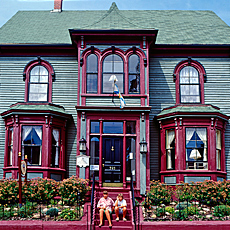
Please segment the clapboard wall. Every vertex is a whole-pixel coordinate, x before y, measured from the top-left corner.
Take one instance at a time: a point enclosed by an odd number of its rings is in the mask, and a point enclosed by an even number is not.
[[[72,114],[73,120],[68,123],[67,130],[67,159],[67,177],[72,175],[76,175],[76,149],[77,119],[77,115],[75,107],[77,104],[77,78],[78,74],[77,65],[77,61],[75,57],[40,57],[49,62],[53,67],[56,75],[56,79],[53,83],[52,96],[52,103],[63,106],[67,113]],[[24,101],[25,86],[25,82],[23,80],[23,72],[24,68],[28,63],[37,57],[0,57],[0,113],[9,109],[9,106],[15,103]],[[4,121],[0,116],[0,178],[2,178],[3,174],[4,151],[5,145],[5,128]]]
[[[150,150],[151,148],[150,158],[151,180],[155,179],[159,179],[159,140],[159,126],[155,118],[164,108],[175,105],[176,98],[175,97],[175,84],[173,81],[173,73],[175,66],[181,61],[186,59],[183,58],[150,58],[150,78],[149,82],[150,94],[150,106],[152,106],[150,117]],[[214,105],[219,107],[222,112],[229,116],[230,116],[230,58],[194,58],[192,59],[199,61],[205,68],[207,76],[207,81],[204,86],[205,103]],[[227,178],[230,179],[230,125],[228,124],[227,126],[225,139],[226,165],[228,175]]]

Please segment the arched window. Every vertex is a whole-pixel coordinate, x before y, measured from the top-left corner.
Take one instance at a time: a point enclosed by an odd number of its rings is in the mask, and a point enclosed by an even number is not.
[[[138,55],[137,55],[134,54],[129,57],[129,93],[140,93],[140,59]]]
[[[206,81],[206,75],[204,67],[197,61],[191,59],[191,58],[188,58],[188,59],[180,62],[175,68],[173,76],[174,78],[174,82],[176,82],[176,104],[185,103],[195,103],[204,104],[204,84]]]
[[[180,70],[180,102],[183,103],[199,103],[201,102],[200,97],[200,87],[199,74],[196,68],[195,68],[191,66],[187,66]]]
[[[87,67],[86,72],[87,78],[86,76],[87,86],[87,93],[97,93],[98,85],[98,59],[96,55],[94,54],[90,54],[87,58]]]
[[[49,73],[47,69],[43,66],[42,65],[38,65],[34,67],[33,67],[30,73],[28,88],[28,101],[33,102],[41,101],[42,102],[47,102],[48,100],[49,79]]]
[[[102,92],[105,93],[112,93],[113,91],[113,85],[111,81],[109,81],[111,75],[116,75],[116,76],[118,80],[116,83],[119,89],[120,93],[123,93],[124,91],[124,67],[123,61],[121,57],[115,54],[111,54],[104,59],[103,64],[103,68],[102,87]]]

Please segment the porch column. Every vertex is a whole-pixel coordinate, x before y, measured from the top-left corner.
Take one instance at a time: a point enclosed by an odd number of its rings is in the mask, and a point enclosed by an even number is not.
[[[140,155],[140,194],[145,194],[146,188],[146,154],[143,154],[139,153]],[[140,141],[144,140],[142,139],[146,140],[146,129],[145,124],[146,126],[146,121],[144,117],[144,121],[141,115],[140,120]],[[148,144],[149,146],[149,143]]]
[[[83,120],[82,117],[83,116],[81,113],[81,126],[80,139],[83,137],[86,141],[86,119],[85,116]],[[79,167],[79,178],[85,179],[85,170],[86,172],[85,168],[86,169],[85,167],[81,167],[80,169]],[[80,155],[83,155],[82,151],[81,153],[80,151]]]

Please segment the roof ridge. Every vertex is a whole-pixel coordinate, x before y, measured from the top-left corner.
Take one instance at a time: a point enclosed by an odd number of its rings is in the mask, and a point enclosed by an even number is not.
[[[115,2],[113,2],[111,6],[107,12],[100,18],[92,24],[88,25],[89,26],[84,26],[84,28],[89,27],[91,27],[101,22],[110,15],[114,12],[118,15],[124,20],[133,26],[141,28],[145,29],[143,28],[146,28],[137,24],[135,24],[128,19],[128,18],[123,15],[117,6]]]

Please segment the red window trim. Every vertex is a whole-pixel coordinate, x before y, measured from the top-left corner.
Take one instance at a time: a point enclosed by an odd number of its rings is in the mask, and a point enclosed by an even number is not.
[[[44,101],[51,103],[52,101],[52,82],[55,80],[52,77],[55,75],[54,70],[52,66],[49,62],[38,58],[38,60],[34,60],[28,63],[24,69],[23,74],[24,77],[25,75],[25,95],[24,100],[25,102],[29,102],[28,97],[29,90],[28,89],[29,85],[30,71],[31,71],[33,67],[40,65],[44,66],[47,70],[49,74],[49,78],[48,85],[49,83],[48,92],[48,101]],[[41,101],[38,101],[38,103],[41,103]]]
[[[102,94],[102,77],[103,65],[103,61],[107,56],[111,54],[115,54],[119,55],[122,59],[124,64],[124,91],[123,95],[133,95],[133,94],[129,93],[129,57],[134,54],[138,55],[140,59],[140,92],[139,94],[135,93],[134,95],[137,95],[145,94],[145,74],[144,59],[146,59],[146,56],[143,51],[138,48],[135,48],[135,53],[133,48],[131,48],[126,51],[124,51],[118,48],[109,48],[105,50],[102,52],[98,49],[94,47],[94,49],[93,50],[91,47],[87,49],[82,53],[81,58],[83,60],[82,77],[82,94],[87,95],[86,91],[87,85],[86,87],[87,81],[86,83],[87,63],[87,57],[91,54],[95,54],[98,58],[98,93],[94,95],[96,96]],[[109,96],[110,94],[103,93],[103,95],[107,95]]]
[[[180,104],[181,103],[180,100],[180,72],[182,69],[183,68],[187,66],[191,66],[195,68],[198,72],[199,73],[200,89],[200,103],[197,104],[203,104],[205,103],[204,98],[204,80],[205,82],[206,73],[204,68],[200,62],[190,59],[186,60],[184,60],[177,64],[177,65],[174,70],[174,72],[173,74],[176,87],[176,104]]]

